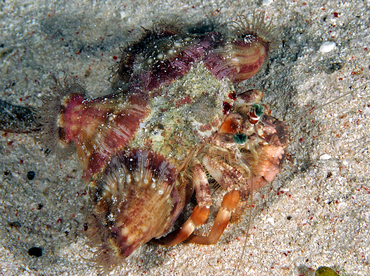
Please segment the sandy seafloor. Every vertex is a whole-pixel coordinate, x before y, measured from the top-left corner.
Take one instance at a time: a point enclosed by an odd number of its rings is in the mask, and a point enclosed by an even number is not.
[[[209,247],[185,243],[169,248],[145,244],[110,275],[309,275],[317,268],[324,265],[334,268],[341,275],[370,275],[370,185],[369,181],[370,73],[370,1],[197,1],[183,3],[176,1],[1,1],[0,6],[0,98],[15,104],[40,107],[42,96],[50,92],[49,87],[53,86],[52,75],[59,79],[74,76],[92,98],[109,92],[109,67],[114,64],[122,46],[139,38],[143,28],[150,29],[153,23],[162,20],[193,22],[216,16],[223,21],[234,21],[239,13],[249,16],[255,11],[265,11],[266,20],[276,27],[276,47],[271,53],[269,63],[257,76],[238,85],[238,92],[253,87],[266,91],[264,102],[271,106],[274,117],[286,120],[289,125],[290,141],[287,160],[281,173],[270,185],[254,195],[255,207],[252,212],[246,211],[241,221],[228,227],[218,243]],[[84,236],[85,184],[81,178],[82,174],[75,153],[65,160],[44,153],[31,134],[1,134],[0,141],[0,275],[98,275],[96,267],[88,260],[92,255]],[[43,255],[38,257],[28,255],[30,247],[42,247]],[[335,48],[328,52],[319,50],[323,42],[335,42]],[[35,179],[27,180],[28,171],[35,171]],[[248,236],[246,232],[249,218],[253,218]],[[245,252],[241,254],[246,239]]]

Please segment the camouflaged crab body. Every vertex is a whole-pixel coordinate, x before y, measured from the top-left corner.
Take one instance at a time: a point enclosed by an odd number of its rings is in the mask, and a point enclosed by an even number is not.
[[[284,124],[270,116],[267,106],[264,113],[256,115],[252,106],[261,100],[263,93],[253,90],[237,96],[233,84],[253,76],[261,67],[267,55],[268,43],[249,31],[236,35],[226,31],[199,34],[164,32],[149,32],[137,43],[124,50],[113,85],[120,88],[120,92],[114,95],[91,100],[84,99],[83,95],[73,92],[64,103],[58,122],[63,143],[75,142],[84,170],[85,178],[90,181],[92,199],[91,218],[89,229],[90,235],[100,248],[100,263],[111,262],[110,255],[127,257],[138,247],[152,239],[164,236],[171,228],[192,194],[195,190],[198,204],[181,229],[171,233],[157,242],[167,245],[179,243],[190,236],[195,228],[203,224],[207,218],[212,200],[207,176],[208,172],[227,192],[209,238],[191,236],[192,242],[208,244],[216,242],[228,223],[232,212],[236,210],[241,213],[245,207],[246,199],[253,189],[261,187],[274,178],[280,169],[286,146],[286,128]]]

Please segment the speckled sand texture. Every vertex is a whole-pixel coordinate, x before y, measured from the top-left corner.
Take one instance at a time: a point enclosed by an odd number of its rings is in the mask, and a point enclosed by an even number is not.
[[[109,69],[120,55],[120,47],[139,38],[143,28],[151,29],[152,23],[162,20],[197,22],[208,17],[217,17],[222,21],[234,21],[239,13],[250,17],[256,11],[265,11],[267,20],[277,27],[275,49],[271,52],[269,64],[254,78],[239,85],[238,92],[254,87],[266,91],[264,100],[272,109],[272,115],[287,121],[291,136],[288,156],[282,172],[273,183],[254,195],[254,207],[251,213],[246,211],[241,221],[228,227],[218,244],[213,246],[202,246],[184,243],[167,249],[156,245],[145,245],[110,275],[311,275],[315,268],[324,265],[335,268],[342,275],[370,275],[370,185],[369,181],[370,75],[370,1],[203,1],[182,3],[178,1],[1,1],[0,6],[0,98],[15,104],[41,107],[41,96],[47,95],[54,84],[52,78],[76,77],[76,81],[84,86],[89,96],[95,97],[109,92]],[[30,134],[0,134],[0,275],[97,275],[97,270],[88,259],[94,251],[86,246],[84,234],[86,185],[81,178],[82,173],[75,154],[64,160],[44,153]],[[43,255],[39,257],[31,256],[26,252],[32,247],[42,247]],[[35,179],[27,180],[28,171],[35,171]],[[249,217],[252,213],[251,230],[246,234]],[[241,254],[246,239],[245,252]]]

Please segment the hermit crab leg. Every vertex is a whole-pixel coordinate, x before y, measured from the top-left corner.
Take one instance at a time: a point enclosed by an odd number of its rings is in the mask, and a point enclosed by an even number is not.
[[[237,183],[244,183],[245,180],[242,174],[234,168],[222,161],[214,159],[208,156],[204,156],[202,161],[206,168],[215,179],[224,189],[228,191],[224,196],[223,201],[216,217],[214,224],[208,237],[194,235],[189,238],[190,242],[201,244],[212,244],[216,243],[224,231],[230,221],[232,212],[236,209],[240,199],[241,192],[237,189],[233,187],[238,187]]]
[[[195,235],[189,238],[191,242],[199,244],[214,244],[217,242],[227,226],[231,218],[231,213],[236,207],[239,202],[239,190],[233,190],[225,194],[221,207],[214,222],[214,224],[208,237],[202,236],[197,236]]]
[[[201,164],[198,161],[192,168],[193,177],[192,181],[195,189],[198,205],[194,209],[191,215],[185,223],[177,230],[171,233],[165,237],[157,241],[155,241],[163,245],[170,246],[177,244],[183,241],[189,237],[197,227],[202,226],[208,217],[210,208],[212,203],[211,192],[207,178],[206,174]]]

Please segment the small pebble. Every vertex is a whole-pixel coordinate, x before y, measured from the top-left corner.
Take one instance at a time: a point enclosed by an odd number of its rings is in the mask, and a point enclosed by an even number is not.
[[[370,107],[368,107],[366,106],[363,111],[364,114],[369,115],[370,113]]]
[[[272,0],[263,0],[262,3],[262,5],[269,5],[274,1]]]
[[[319,51],[322,53],[327,53],[331,51],[336,47],[336,44],[337,43],[328,41],[323,43],[322,44],[320,47]]]
[[[39,257],[42,256],[42,248],[40,247],[33,247],[28,250],[28,254],[31,256]]]
[[[270,217],[272,218],[267,218],[266,221],[268,222],[273,226],[275,226],[274,219],[275,218]]]
[[[331,159],[331,156],[328,154],[322,154],[324,155],[320,156],[320,160],[327,160]]]
[[[35,172],[33,171],[29,171],[27,174],[28,181],[29,180],[33,180],[35,177]]]

